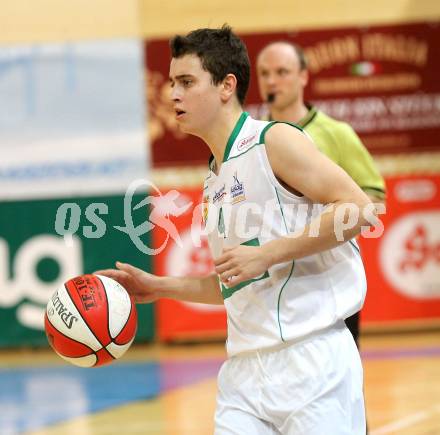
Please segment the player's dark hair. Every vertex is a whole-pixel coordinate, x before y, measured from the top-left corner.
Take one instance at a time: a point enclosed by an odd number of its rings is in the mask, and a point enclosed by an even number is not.
[[[237,85],[236,92],[239,103],[243,106],[248,89],[250,78],[250,63],[246,46],[240,38],[232,31],[231,27],[225,24],[219,29],[214,29],[204,28],[195,30],[184,36],[177,35],[170,40],[171,53],[173,58],[178,58],[190,54],[195,54],[200,58],[203,69],[210,72],[214,86],[221,83],[228,74],[233,74],[237,80]]]

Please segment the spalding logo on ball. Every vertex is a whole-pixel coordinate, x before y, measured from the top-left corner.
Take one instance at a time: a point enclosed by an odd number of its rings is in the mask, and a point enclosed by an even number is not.
[[[107,364],[121,357],[130,346],[134,339],[137,328],[137,314],[135,306],[126,290],[117,282],[107,277],[96,275],[82,275],[67,281],[62,288],[57,289],[48,303],[45,318],[45,331],[50,344],[57,354],[69,362],[82,367],[94,367]]]

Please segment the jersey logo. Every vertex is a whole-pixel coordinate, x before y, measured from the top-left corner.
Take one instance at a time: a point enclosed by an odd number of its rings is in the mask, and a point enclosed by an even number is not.
[[[257,135],[255,132],[254,134],[243,139],[239,141],[238,145],[237,146],[237,150],[241,152],[242,151],[249,147],[249,146],[256,137]]]
[[[231,189],[230,193],[231,191],[232,204],[235,204],[245,200],[246,199],[244,187],[242,182],[239,181],[237,174],[237,171],[233,176],[234,180]]]
[[[213,198],[213,203],[215,204],[217,202],[221,201],[226,195],[226,188],[225,184],[217,191],[215,191]]]

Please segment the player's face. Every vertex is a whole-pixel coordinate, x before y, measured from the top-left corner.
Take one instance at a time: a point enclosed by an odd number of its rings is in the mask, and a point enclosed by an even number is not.
[[[190,54],[177,58],[173,58],[170,65],[170,69],[169,78],[171,86],[171,96],[175,112],[175,116],[181,130],[189,134],[201,135],[213,125],[221,101],[220,96],[219,87],[213,84],[210,73],[202,68],[201,62],[198,56]]]
[[[300,99],[302,103],[303,94],[303,90],[307,83],[308,79],[308,74],[306,70],[301,69],[300,62],[294,48],[287,44],[279,43],[266,47],[260,54],[257,61],[257,73],[260,96],[264,101],[268,101],[268,96],[273,93],[274,99],[270,106],[278,110],[282,110],[297,102]]]

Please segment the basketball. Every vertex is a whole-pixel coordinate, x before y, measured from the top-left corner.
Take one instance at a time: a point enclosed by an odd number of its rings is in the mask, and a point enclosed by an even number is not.
[[[82,367],[94,367],[108,364],[122,356],[130,346],[134,339],[137,328],[137,314],[135,305],[127,292],[118,282],[103,276],[89,274],[79,276],[69,280],[61,287],[56,290],[47,305],[45,316],[45,331],[50,345],[58,355],[70,363]]]

